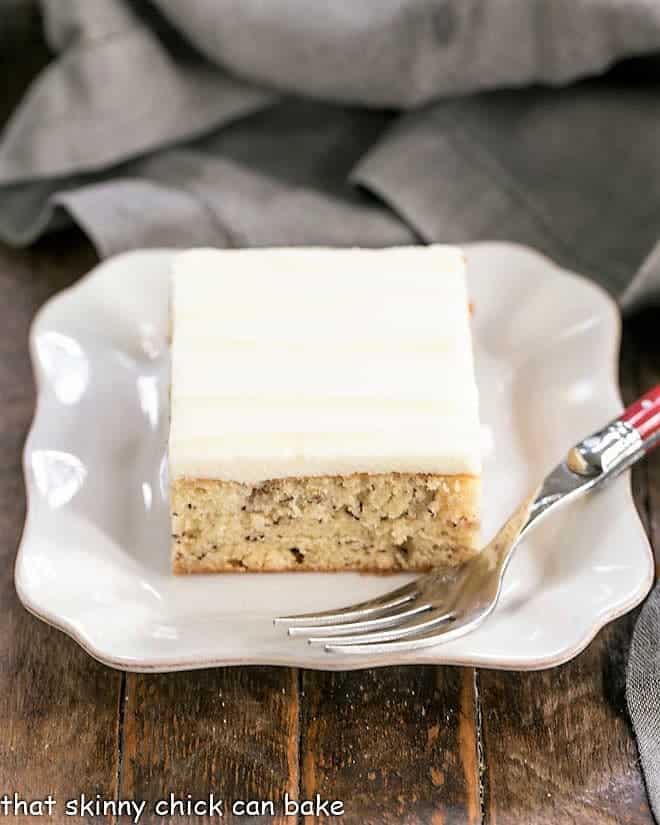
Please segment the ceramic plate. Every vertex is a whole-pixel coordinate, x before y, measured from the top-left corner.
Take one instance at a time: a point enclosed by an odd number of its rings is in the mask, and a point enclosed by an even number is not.
[[[333,656],[288,637],[271,623],[276,615],[330,608],[374,596],[411,578],[340,574],[254,574],[178,577],[170,575],[166,448],[168,417],[168,267],[172,251],[130,252],[107,261],[43,307],[33,325],[30,345],[38,386],[38,405],[24,453],[28,514],[16,565],[16,587],[23,604],[36,615],[70,634],[95,658],[120,669],[165,671],[231,664],[275,664],[336,670],[399,663],[467,664],[493,668],[532,669],[556,665],[577,654],[606,622],[634,607],[648,591],[654,574],[650,549],[632,501],[629,476],[543,522],[520,547],[508,571],[500,606],[484,626],[469,636],[423,651],[375,659]],[[618,311],[608,296],[588,281],[562,270],[534,252],[507,244],[481,244],[467,247],[469,288],[474,307],[474,342],[482,409],[484,462],[484,539],[489,538],[527,491],[559,460],[568,446],[618,413],[622,406],[617,387]]]

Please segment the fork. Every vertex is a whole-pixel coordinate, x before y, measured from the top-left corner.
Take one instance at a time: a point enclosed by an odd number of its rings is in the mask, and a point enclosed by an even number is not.
[[[328,652],[359,655],[410,651],[446,642],[472,632],[493,612],[500,596],[503,578],[514,551],[527,533],[541,518],[617,476],[660,444],[660,384],[630,406],[616,419],[572,447],[563,459],[521,504],[481,552],[459,567],[434,570],[408,584],[373,599],[340,609],[275,618],[275,624],[288,626],[289,636],[307,636],[310,644],[322,646]]]

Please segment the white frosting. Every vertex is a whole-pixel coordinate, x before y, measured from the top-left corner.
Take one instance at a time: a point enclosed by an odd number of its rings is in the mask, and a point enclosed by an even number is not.
[[[478,399],[474,375],[462,252],[449,246],[364,249],[191,250],[175,257],[173,276],[172,415],[170,442],[171,477],[204,477],[252,483],[278,477],[399,472],[480,474]]]

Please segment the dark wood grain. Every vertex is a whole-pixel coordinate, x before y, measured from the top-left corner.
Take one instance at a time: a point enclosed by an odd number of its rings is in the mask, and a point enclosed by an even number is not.
[[[297,823],[297,817],[283,817],[281,805],[285,792],[294,799],[298,798],[299,770],[299,713],[298,672],[291,668],[245,668],[221,669],[166,675],[128,675],[124,712],[121,778],[121,795],[126,798],[151,800],[150,813],[141,822],[219,822],[217,818],[178,815],[168,818],[156,816],[154,803],[172,793],[181,799],[205,800],[212,793],[226,800],[224,822],[253,822]],[[231,807],[236,800],[274,801],[277,814],[260,818],[231,815]]]
[[[317,792],[325,799],[342,800],[345,804],[344,823],[359,825],[374,823],[446,823],[478,823],[480,818],[474,695],[474,672],[470,669],[424,667],[399,667],[346,673],[304,672],[303,677],[302,729],[302,794],[309,799]],[[331,822],[328,818],[313,819],[309,816],[305,822]]]
[[[486,769],[485,786],[486,821],[500,825],[519,824],[596,823],[653,823],[626,712],[624,691],[625,665],[634,618],[626,617],[608,628],[573,662],[551,671],[526,674],[483,672],[480,677],[480,694],[483,711],[484,748]]]
[[[118,709],[121,676],[94,662],[70,639],[28,615],[18,603],[13,586],[13,562],[25,512],[21,462],[22,446],[32,414],[34,395],[27,349],[28,326],[36,310],[49,295],[74,281],[94,260],[93,252],[78,234],[67,234],[27,252],[10,252],[0,246],[0,487],[0,728],[0,791],[20,793],[23,797],[39,798],[51,791],[60,803],[83,792],[115,795],[118,748]]]
[[[479,694],[483,723],[485,820],[496,825],[556,825],[561,822],[582,825],[625,823],[645,825],[653,824],[625,705],[625,668],[636,612],[609,625],[583,653],[567,665],[548,671],[527,674],[484,671],[479,674]],[[628,402],[639,393],[639,343],[631,331],[624,339],[621,368],[623,393]],[[634,488],[637,505],[646,520],[648,493],[646,469],[642,466],[634,472]]]

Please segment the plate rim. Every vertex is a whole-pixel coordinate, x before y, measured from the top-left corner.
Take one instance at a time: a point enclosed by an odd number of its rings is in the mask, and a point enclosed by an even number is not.
[[[628,599],[597,615],[574,644],[567,645],[552,655],[528,657],[521,661],[503,658],[487,663],[473,657],[453,654],[450,661],[418,651],[408,664],[401,655],[395,659],[379,656],[357,660],[352,667],[344,661],[334,664],[330,656],[326,665],[315,662],[300,664],[296,660],[278,661],[254,655],[154,661],[124,656],[109,655],[99,648],[69,620],[42,607],[29,596],[22,582],[19,570],[29,537],[33,519],[31,501],[33,493],[28,464],[31,447],[39,417],[44,381],[36,354],[36,338],[42,320],[52,306],[85,287],[111,262],[156,254],[174,254],[181,250],[163,247],[153,247],[126,251],[100,261],[73,284],[50,297],[36,312],[29,329],[29,355],[36,393],[34,411],[22,451],[22,465],[26,504],[25,518],[14,562],[14,583],[19,601],[30,614],[69,636],[90,656],[104,665],[120,671],[146,673],[160,673],[232,666],[252,666],[297,667],[303,669],[326,671],[343,671],[403,665],[424,666],[452,666],[525,672],[548,669],[562,665],[579,655],[606,625],[633,609],[645,599],[655,580],[655,565],[651,545],[634,500],[630,474],[625,479],[626,504],[631,507],[645,552],[646,564],[645,576],[637,590]],[[618,361],[621,341],[622,323],[619,307],[611,296],[600,284],[560,265],[544,254],[523,244],[501,241],[479,241],[460,245],[468,254],[471,249],[483,248],[524,254],[536,258],[546,266],[551,266],[562,279],[575,282],[599,295],[608,310],[614,329],[614,340],[609,356],[609,381],[620,408],[624,407],[619,382]]]

